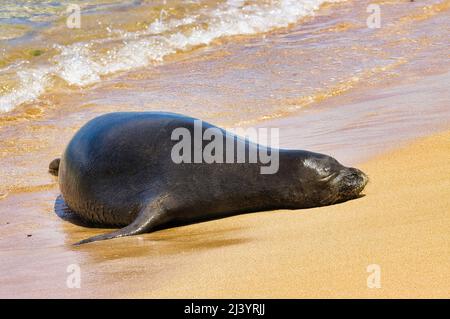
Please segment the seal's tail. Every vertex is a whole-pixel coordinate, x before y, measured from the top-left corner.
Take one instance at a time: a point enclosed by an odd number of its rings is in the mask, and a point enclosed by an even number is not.
[[[49,167],[49,173],[55,176],[58,176],[59,169],[60,163],[60,158],[57,158],[50,162]]]

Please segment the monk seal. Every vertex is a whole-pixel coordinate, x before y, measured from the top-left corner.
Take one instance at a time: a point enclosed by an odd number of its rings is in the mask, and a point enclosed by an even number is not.
[[[279,168],[274,174],[261,174],[262,162],[207,163],[203,161],[192,163],[183,162],[179,163],[173,160],[173,150],[177,140],[173,140],[173,132],[178,129],[194,134],[197,119],[179,114],[159,112],[118,112],[102,115],[88,122],[72,138],[61,158],[50,162],[49,172],[57,176],[62,196],[68,207],[84,221],[92,225],[121,228],[115,231],[82,240],[78,244],[145,233],[172,226],[225,217],[242,213],[280,209],[298,209],[329,205],[358,197],[368,181],[367,176],[360,170],[342,165],[332,157],[322,154],[301,150],[266,148],[268,152],[278,152]],[[233,134],[206,122],[201,123],[201,132],[212,128],[224,134],[224,143],[230,142],[247,151],[266,147]],[[199,148],[204,149],[207,144],[203,141]]]

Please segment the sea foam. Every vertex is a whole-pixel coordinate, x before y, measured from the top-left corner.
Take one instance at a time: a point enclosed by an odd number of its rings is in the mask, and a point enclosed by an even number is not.
[[[9,111],[21,103],[35,99],[44,92],[51,83],[50,78],[56,76],[66,81],[69,85],[84,86],[98,82],[101,78],[118,72],[131,70],[162,62],[166,56],[191,49],[198,46],[207,45],[219,38],[240,35],[249,35],[267,32],[277,28],[286,27],[304,17],[311,16],[324,2],[340,2],[335,0],[283,0],[263,2],[255,2],[239,0],[229,0],[212,9],[201,9],[190,16],[182,18],[172,18],[162,12],[160,18],[150,23],[146,30],[134,32],[125,32],[121,30],[111,30],[111,37],[106,40],[114,44],[104,55],[98,54],[95,49],[100,43],[104,44],[105,39],[96,39],[85,42],[80,42],[69,45],[54,45],[60,53],[53,57],[48,66],[40,68],[24,69],[17,74],[19,83],[18,88],[0,97],[0,111]],[[191,26],[185,29],[179,28],[183,26]]]

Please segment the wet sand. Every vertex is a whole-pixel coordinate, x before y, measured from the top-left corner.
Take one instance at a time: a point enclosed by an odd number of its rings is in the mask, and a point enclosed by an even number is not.
[[[444,132],[431,137],[423,138],[401,149],[378,157],[360,166],[371,178],[364,197],[338,205],[304,210],[282,210],[250,214],[170,229],[149,234],[75,247],[70,244],[83,238],[106,231],[83,228],[63,221],[52,211],[57,190],[53,188],[25,196],[16,195],[6,198],[0,212],[2,236],[0,247],[1,266],[0,297],[34,297],[38,298],[59,297],[197,297],[286,298],[317,297],[382,297],[393,298],[450,297],[449,253],[450,209],[450,165],[448,158],[450,147],[450,132]],[[370,263],[381,266],[381,289],[367,288],[367,267]],[[81,272],[81,289],[67,289],[67,268],[70,264],[79,265]],[[36,199],[40,202],[39,214],[29,214],[29,207],[36,205]]]

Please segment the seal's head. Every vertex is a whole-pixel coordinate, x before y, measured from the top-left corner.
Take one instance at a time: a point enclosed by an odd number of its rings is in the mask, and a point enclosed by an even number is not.
[[[332,157],[321,154],[313,153],[303,160],[303,167],[306,172],[304,176],[308,176],[308,184],[314,186],[305,188],[306,195],[317,205],[328,205],[345,201],[359,197],[364,188],[368,182],[368,176],[359,169],[344,166]]]

